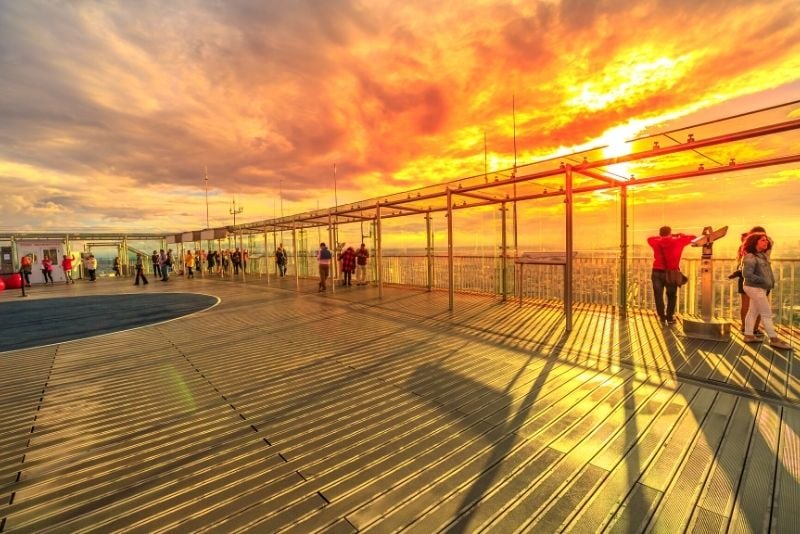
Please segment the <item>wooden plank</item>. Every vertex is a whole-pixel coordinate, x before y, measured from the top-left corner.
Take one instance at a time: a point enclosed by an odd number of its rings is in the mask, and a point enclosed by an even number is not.
[[[613,393],[593,406],[588,405],[583,409],[584,415],[576,424],[549,444],[547,450],[571,455],[569,459],[555,456],[548,462],[535,461],[538,473],[542,472],[549,462],[554,464],[552,472],[548,472],[541,481],[527,473],[523,475],[525,481],[529,481],[529,487],[515,503],[515,510],[524,510],[527,517],[534,516],[538,507],[542,506],[558,487],[571,478],[568,473],[579,470],[586,464],[586,459],[605,443],[609,438],[608,428],[615,425],[612,415],[626,410],[629,400],[638,394],[647,399],[655,390],[654,386],[636,384],[629,387],[617,388]],[[472,507],[480,500],[484,509],[487,494],[492,493],[500,484],[505,485],[506,470],[513,472],[517,470],[508,468],[504,459],[503,466],[497,468],[504,473],[489,478],[483,475],[466,487],[452,494],[438,505],[435,511],[418,520],[413,524],[412,529],[421,532],[437,531],[445,526],[465,508]],[[495,527],[502,530],[513,529],[507,521],[501,526]],[[631,385],[631,380],[627,380],[625,386]],[[536,443],[540,439],[536,439],[531,442]],[[473,515],[467,511],[466,516]]]
[[[740,398],[737,402],[721,445],[717,453],[714,464],[701,493],[695,512],[698,515],[691,520],[689,528],[695,523],[699,524],[703,521],[710,521],[715,522],[721,517],[724,521],[724,527],[728,524],[731,514],[748,447],[749,439],[753,429],[756,406],[755,402]],[[703,510],[710,514],[702,514]]]
[[[775,484],[775,470],[777,458],[779,430],[781,414],[781,410],[765,403],[759,403],[755,419],[755,426],[750,439],[749,448],[731,519],[730,528],[734,531],[762,531],[767,529],[771,519],[771,506]]]
[[[800,505],[800,410],[793,408],[784,408],[780,431],[780,441],[778,453],[777,470],[770,528],[771,532],[790,532],[797,529],[798,506]]]
[[[703,420],[697,435],[682,463],[672,479],[663,497],[654,513],[651,524],[654,532],[674,532],[684,530],[689,521],[697,499],[714,461],[715,454],[721,442],[736,400],[732,395],[720,394],[716,399],[709,413]]]

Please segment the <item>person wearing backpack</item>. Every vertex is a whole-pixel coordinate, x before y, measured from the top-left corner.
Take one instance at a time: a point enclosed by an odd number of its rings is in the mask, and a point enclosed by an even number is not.
[[[326,291],[326,282],[329,275],[332,258],[332,254],[324,242],[320,244],[320,248],[317,254],[319,269],[320,280],[319,283],[319,292]]]

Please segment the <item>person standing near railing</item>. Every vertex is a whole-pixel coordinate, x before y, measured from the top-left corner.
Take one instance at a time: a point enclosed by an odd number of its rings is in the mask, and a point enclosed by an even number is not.
[[[352,274],[356,267],[356,254],[354,249],[349,245],[341,255],[341,266],[343,279],[342,284],[344,286],[352,286]]]
[[[753,233],[746,238],[744,246],[745,255],[742,264],[742,273],[744,280],[744,290],[750,299],[750,305],[745,321],[744,343],[757,343],[761,340],[753,334],[756,318],[760,315],[762,324],[770,339],[769,343],[772,347],[780,349],[791,349],[790,345],[778,337],[772,321],[773,316],[768,294],[775,285],[774,277],[767,252],[771,247],[771,242],[767,235],[762,233]]]
[[[648,237],[648,243],[653,250],[654,256],[651,278],[653,286],[655,306],[660,321],[667,324],[672,324],[676,322],[674,317],[677,301],[677,294],[678,286],[666,284],[666,271],[679,268],[681,257],[683,250],[697,236],[681,233],[673,234],[670,226],[662,226],[659,230],[659,236]],[[664,296],[665,292],[667,301],[665,310]]]
[[[275,260],[278,270],[280,277],[285,276],[286,272],[287,255],[281,242],[275,251]]]
[[[739,249],[737,259],[738,270],[730,275],[728,279],[737,279],[738,292],[741,297],[740,314],[742,331],[745,332],[745,323],[750,305],[750,298],[744,290],[744,279],[742,273],[742,267],[743,259],[746,254],[745,247],[745,243],[748,237],[753,234],[766,235],[765,229],[761,226],[754,226],[749,232],[741,234],[741,239],[742,243]],[[763,336],[763,332],[759,330],[760,316],[755,319],[753,334],[758,337]],[[773,244],[772,240],[768,236],[769,242],[769,246],[765,252],[768,259],[770,258]]]
[[[369,253],[364,243],[362,243],[358,251],[356,251],[356,261],[357,285],[366,285],[366,271],[369,255]]]
[[[332,254],[324,242],[320,244],[320,248],[317,254],[320,280],[319,283],[319,292],[326,291],[326,282],[329,275],[332,258]]]

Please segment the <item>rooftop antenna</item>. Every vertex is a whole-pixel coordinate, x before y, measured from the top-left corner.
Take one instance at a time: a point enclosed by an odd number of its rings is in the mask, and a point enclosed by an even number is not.
[[[333,165],[333,171],[334,193],[334,201],[335,207],[338,207],[337,183],[336,168],[336,162],[334,162]]]
[[[483,133],[484,135],[484,172],[485,182],[488,182],[488,167],[487,144],[487,138],[485,129]]]
[[[206,229],[210,228],[209,217],[208,193],[208,179],[207,166],[204,166],[204,174],[205,190],[206,212]]]
[[[282,218],[284,215],[283,203],[282,186],[282,179],[280,179],[279,184],[280,205],[280,212]]]
[[[513,226],[514,230],[513,237],[514,251],[515,257],[518,256],[518,242],[517,193],[516,175],[517,169],[517,157],[516,134],[515,105],[515,95],[512,93],[512,114],[513,136],[514,164],[512,173],[513,185],[513,193],[514,197],[513,204]]]
[[[333,229],[334,243],[332,243],[332,246],[338,248],[338,201],[337,186],[336,165],[336,161],[333,165],[334,197],[334,201],[336,213],[334,218]]]

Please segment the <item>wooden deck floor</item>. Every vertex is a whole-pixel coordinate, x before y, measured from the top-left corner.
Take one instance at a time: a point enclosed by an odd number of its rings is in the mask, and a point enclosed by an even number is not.
[[[167,284],[150,284],[145,291],[192,291],[221,297],[216,307],[178,320],[56,345],[0,353],[0,531],[161,531],[428,532],[682,531],[793,532],[800,503],[800,371],[795,353],[776,352],[764,345],[744,345],[737,333],[728,344],[683,338],[679,327],[664,329],[648,313],[621,320],[602,306],[576,309],[573,332],[566,333],[561,308],[457,294],[455,312],[447,311],[447,294],[387,288],[380,300],[375,288],[353,287],[320,296],[311,280],[296,288],[293,280],[232,282],[175,279]],[[32,298],[131,291],[125,282],[107,282],[35,289]],[[0,305],[19,297],[0,292]]]

